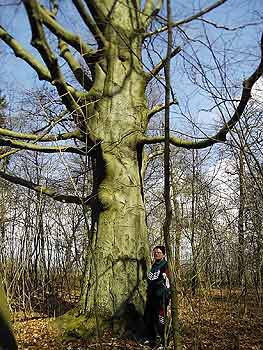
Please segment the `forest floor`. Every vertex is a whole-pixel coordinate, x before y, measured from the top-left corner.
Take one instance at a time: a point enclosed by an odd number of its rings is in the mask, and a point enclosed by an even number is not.
[[[204,350],[208,349],[219,350],[236,350],[240,349],[249,350],[263,350],[263,295],[258,295],[253,290],[245,291],[236,290],[229,294],[229,291],[215,290],[195,297],[183,295],[180,304],[180,317],[182,333],[182,350]],[[128,341],[112,338],[110,334],[106,334],[101,340],[101,344],[78,340],[65,343],[61,342],[61,335],[51,326],[54,319],[41,314],[21,315],[21,313],[14,314],[14,329],[19,347],[19,349],[37,350],[42,349],[67,350],[102,349],[143,349],[136,341]]]

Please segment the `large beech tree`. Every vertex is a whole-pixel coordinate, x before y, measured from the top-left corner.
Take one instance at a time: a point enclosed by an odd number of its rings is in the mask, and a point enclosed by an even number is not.
[[[50,83],[56,90],[65,108],[65,113],[73,116],[75,124],[74,130],[56,135],[50,131],[51,127],[39,133],[22,133],[4,128],[0,129],[0,144],[2,148],[8,147],[8,152],[0,154],[2,159],[12,153],[12,149],[37,151],[49,153],[68,152],[88,156],[91,160],[93,171],[93,191],[81,198],[67,193],[60,193],[54,189],[45,187],[5,171],[0,172],[2,178],[52,197],[56,200],[90,207],[92,212],[89,233],[89,241],[83,283],[79,317],[88,316],[97,326],[104,320],[115,320],[116,329],[124,326],[127,313],[133,311],[134,315],[142,313],[144,301],[144,278],[149,259],[149,254],[143,193],[144,145],[164,142],[164,136],[152,136],[146,132],[150,119],[157,113],[165,109],[165,105],[157,105],[149,109],[146,96],[146,90],[149,83],[158,77],[166,62],[165,56],[151,69],[147,69],[149,61],[143,62],[143,49],[146,42],[158,36],[165,37],[167,29],[162,1],[152,0],[72,0],[72,6],[78,15],[84,29],[79,32],[74,32],[64,26],[60,11],[63,2],[49,1],[25,0],[21,2],[28,19],[28,29],[32,35],[31,44],[35,50],[28,50],[9,33],[7,28],[0,26],[0,37],[13,51],[15,55],[29,65],[37,74],[39,79]],[[239,120],[251,96],[251,88],[263,73],[263,62],[262,58],[253,72],[243,83],[241,96],[229,120],[213,135],[199,139],[181,139],[171,133],[170,144],[191,149],[208,147],[216,143],[225,141],[227,134]],[[199,20],[212,10],[216,11],[227,0],[220,0],[171,24],[175,31],[192,21]],[[68,82],[65,76],[65,65],[73,73],[76,83]],[[172,50],[171,57],[179,56],[183,49],[176,45]],[[177,103],[173,98],[170,105]],[[38,51],[38,56],[31,53]],[[54,37],[57,39],[55,48]],[[263,49],[261,42],[261,54]]]

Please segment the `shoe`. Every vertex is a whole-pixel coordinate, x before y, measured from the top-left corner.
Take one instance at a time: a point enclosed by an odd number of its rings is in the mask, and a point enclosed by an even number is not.
[[[143,345],[151,348],[154,348],[156,344],[155,341],[147,339],[147,341],[146,339],[143,343]]]

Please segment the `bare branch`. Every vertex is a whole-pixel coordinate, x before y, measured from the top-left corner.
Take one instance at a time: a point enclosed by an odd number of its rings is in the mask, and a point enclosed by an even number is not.
[[[84,22],[87,26],[91,32],[94,36],[94,37],[97,41],[99,45],[99,47],[102,43],[105,47],[107,44],[107,42],[104,37],[98,26],[86,10],[85,6],[82,1],[83,0],[73,0],[73,3],[74,5],[78,11]]]
[[[218,1],[217,1],[213,4],[207,7],[193,15],[178,21],[171,24],[173,28],[176,27],[186,24],[196,19],[197,19],[205,14],[209,13],[211,11],[220,6],[228,0],[220,0]],[[153,35],[161,33],[168,30],[168,26],[164,26],[164,27],[158,29],[158,30],[151,32],[145,33],[144,38],[146,38]]]
[[[36,48],[40,54],[46,65],[49,70],[52,77],[52,84],[56,87],[59,94],[63,102],[67,107],[71,111],[75,111],[80,108],[76,102],[77,95],[75,90],[73,87],[69,87],[65,81],[59,67],[57,58],[56,56],[48,44],[45,35],[40,14],[40,6],[36,0],[26,0],[24,4],[30,22],[32,35],[32,46]]]
[[[67,152],[71,151],[67,148],[57,146],[56,148],[52,147],[46,147],[40,146],[35,143],[47,141],[48,142],[62,140],[75,139],[77,138],[81,140],[81,132],[78,130],[69,133],[65,133],[58,135],[47,135],[52,129],[62,118],[60,117],[64,115],[64,111],[55,122],[54,120],[45,131],[44,133],[40,134],[31,134],[21,133],[6,129],[0,128],[0,135],[2,135],[14,138],[16,140],[10,139],[6,139],[2,138],[3,146],[6,146],[14,148],[13,150],[5,152],[0,155],[0,159],[3,159],[18,152],[18,151],[22,149],[35,150],[42,152],[50,153],[61,152]],[[34,141],[31,143],[27,143],[16,141],[20,139],[24,139]],[[78,153],[79,149],[71,147],[70,145],[70,149],[73,150],[73,153]]]
[[[198,141],[185,140],[174,136],[170,136],[170,143],[176,146],[188,149],[199,149],[208,147],[213,145],[213,144],[226,141],[226,137],[228,133],[236,124],[240,119],[251,97],[251,92],[252,88],[256,82],[263,74],[263,33],[261,39],[261,59],[260,63],[254,73],[250,75],[250,77],[243,82],[243,86],[242,93],[239,103],[233,115],[230,120],[226,123],[224,125],[214,136],[208,137],[202,140]],[[141,139],[140,144],[154,144],[165,141],[165,138],[163,136],[159,137],[148,137],[146,136]]]
[[[73,139],[77,139],[82,140],[82,137],[80,131],[78,130],[71,132],[54,135],[46,135],[36,134],[22,133],[7,129],[3,128],[0,128],[0,135],[22,140],[29,140],[43,142],[57,141]]]
[[[246,28],[250,26],[254,26],[259,25],[262,23],[260,22],[255,22],[247,23],[243,25],[235,27],[228,27],[224,25],[221,25],[211,21],[201,18],[197,20],[203,21],[203,22],[208,24],[218,29],[222,29],[228,31],[234,31]]]
[[[90,196],[83,198],[83,199],[77,196],[68,195],[59,193],[59,192],[54,189],[45,187],[40,185],[24,179],[20,177],[8,174],[2,171],[0,171],[0,177],[9,182],[19,185],[21,185],[34,191],[48,196],[55,200],[65,203],[83,204],[87,205],[92,201],[93,197],[94,196]]]
[[[96,51],[95,51],[86,44],[79,35],[76,35],[70,32],[65,30],[65,28],[58,23],[53,17],[49,15],[49,11],[44,8],[43,6],[39,6],[39,12],[43,21],[44,24],[48,27],[51,32],[64,41],[76,49],[83,57],[88,62],[88,58],[96,53]]]
[[[93,84],[92,80],[88,77],[86,73],[84,72],[79,63],[74,57],[70,51],[69,47],[68,46],[64,41],[60,40],[59,41],[60,56],[63,57],[68,64],[79,84],[87,91],[89,91]]]
[[[153,77],[154,77],[163,69],[167,62],[167,58],[163,58],[149,73],[147,73],[146,78],[148,83]],[[173,50],[171,54],[171,58],[172,58],[179,53],[180,53],[181,49],[180,45]]]
[[[103,31],[105,24],[106,15],[101,9],[97,0],[85,0],[85,2],[91,13],[93,17],[100,29],[101,30]]]
[[[28,143],[21,141],[13,140],[4,138],[0,138],[0,146],[5,146],[17,149],[24,150],[29,150],[42,152],[47,153],[55,153],[66,152],[78,154],[84,154],[86,149],[82,149],[71,146],[72,145],[66,146],[41,146],[37,144],[33,143]],[[1,154],[0,159],[5,158]]]
[[[170,136],[170,143],[175,146],[187,149],[200,149],[208,147],[214,144],[219,142],[223,142],[224,140],[217,139],[214,135],[214,137],[203,139],[205,140],[197,141],[185,140],[174,136]],[[164,136],[160,136],[152,137],[146,136],[141,139],[140,143],[145,144],[152,144],[163,143],[165,142],[165,138]]]
[[[0,37],[13,51],[15,55],[23,60],[31,66],[36,72],[37,73],[40,80],[45,80],[51,82],[52,78],[49,72],[45,66],[41,64],[38,60],[25,49],[1,26],[0,27]]]
[[[162,105],[157,105],[155,106],[149,111],[148,116],[148,120],[156,114],[162,111],[166,108],[166,105],[164,104]],[[170,101],[169,106],[179,103],[176,101]]]
[[[53,83],[53,79],[48,69],[42,64],[32,55],[17,41],[1,26],[0,27],[0,39],[2,39],[13,51],[15,55],[15,56],[20,58],[34,69],[36,73],[37,73],[40,80],[44,80]],[[71,86],[66,83],[65,82],[65,86],[67,90],[67,94],[69,93],[73,95],[77,98],[79,97],[79,93]]]

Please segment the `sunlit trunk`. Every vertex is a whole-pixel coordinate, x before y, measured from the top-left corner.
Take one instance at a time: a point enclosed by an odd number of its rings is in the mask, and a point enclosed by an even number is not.
[[[94,132],[98,145],[92,155],[94,171],[94,198],[92,204],[92,222],[87,253],[85,273],[82,289],[81,312],[96,318],[97,326],[104,320],[111,320],[115,329],[121,332],[128,328],[126,322],[132,314],[139,319],[143,312],[145,297],[145,278],[149,257],[148,241],[146,228],[143,192],[143,180],[141,175],[142,161],[142,148],[137,144],[138,136],[145,132],[147,111],[144,93],[144,81],[140,75],[131,70],[129,81],[121,80],[122,67],[118,72],[117,62],[111,72],[111,79],[110,84],[115,81],[109,93],[113,91],[113,96],[104,98],[92,106],[94,118],[89,120],[89,126]]]

